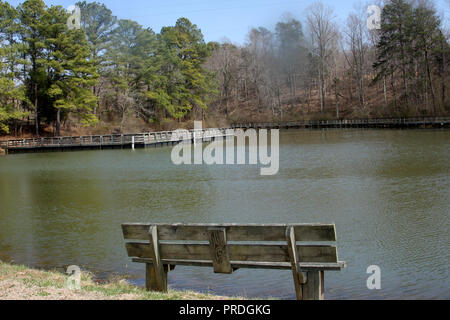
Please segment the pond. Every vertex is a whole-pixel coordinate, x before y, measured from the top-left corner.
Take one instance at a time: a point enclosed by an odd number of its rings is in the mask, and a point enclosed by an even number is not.
[[[106,278],[112,274],[129,275],[132,282],[144,286],[144,265],[132,263],[126,254],[121,228],[123,222],[195,223],[336,223],[339,259],[347,262],[348,267],[341,272],[325,272],[325,291],[327,299],[449,299],[450,153],[450,130],[287,130],[280,133],[280,172],[273,176],[261,176],[258,167],[241,165],[215,166],[200,165],[178,166],[171,163],[171,148],[152,148],[133,151],[122,150],[14,155],[0,157],[0,259],[42,268],[63,268],[69,265],[78,265]],[[255,270],[239,270],[232,275],[215,275],[211,268],[179,267],[169,274],[169,286],[178,289],[191,289],[223,295],[295,299],[291,271]],[[381,290],[367,290],[366,281],[369,276],[366,271],[371,264],[381,267]]]

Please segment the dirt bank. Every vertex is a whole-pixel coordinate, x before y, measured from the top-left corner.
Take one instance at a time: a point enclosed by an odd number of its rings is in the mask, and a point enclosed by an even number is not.
[[[55,271],[43,271],[28,268],[24,266],[20,266],[4,263],[0,261],[0,300],[229,300],[230,298],[197,293],[170,290],[165,294],[153,292],[148,292],[143,289],[132,285],[123,279],[112,279],[105,284],[100,285],[92,280],[92,276],[88,273],[81,273],[80,290],[71,290],[67,285],[68,275],[63,274]]]

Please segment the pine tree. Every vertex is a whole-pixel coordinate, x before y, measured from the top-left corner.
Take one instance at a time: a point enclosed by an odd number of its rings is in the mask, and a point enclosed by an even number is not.
[[[207,58],[212,54],[212,46],[205,43],[200,29],[185,18],[179,18],[174,27],[164,27],[161,32],[158,38],[160,42],[157,54],[160,58],[158,62],[160,76],[151,83],[150,88],[147,94],[148,98],[170,115],[175,118],[181,118],[186,115],[195,108],[203,110],[207,109],[207,105],[212,95],[217,93],[216,89],[212,80],[212,76],[203,66]]]
[[[374,66],[378,72],[376,81],[380,80],[387,76],[391,76],[391,85],[395,102],[395,81],[396,75],[401,75],[405,105],[409,107],[412,98],[416,96],[416,104],[428,106],[428,95],[431,95],[432,114],[437,115],[438,101],[434,74],[441,74],[442,86],[445,96],[445,52],[448,47],[444,43],[440,27],[441,23],[434,9],[424,3],[415,6],[403,0],[393,0],[384,7],[383,11],[380,37],[377,47],[377,60]]]
[[[30,100],[32,101],[34,108],[35,123],[36,135],[39,136],[39,122],[40,98],[45,90],[46,80],[45,70],[39,62],[44,57],[44,50],[45,46],[43,40],[41,32],[43,26],[42,19],[45,13],[46,9],[45,3],[41,0],[25,0],[18,8],[21,26],[20,33],[21,41],[24,46],[23,51],[24,59],[29,59],[29,67],[24,67],[24,80],[27,86],[27,94]]]
[[[107,73],[108,63],[106,52],[111,49],[112,43],[112,34],[117,22],[117,18],[112,13],[105,5],[95,2],[88,3],[85,1],[75,4],[80,8],[81,14],[81,27],[85,30],[88,42],[90,46],[91,54],[90,58],[94,63],[97,69],[97,73],[101,76],[106,76]],[[94,94],[99,98],[101,89],[99,85],[93,87]],[[96,109],[93,113],[96,114]]]
[[[0,2],[0,130],[6,133],[10,132],[10,126],[11,121],[21,120],[30,114],[23,110],[28,106],[28,101],[25,94],[25,89],[23,83],[21,83],[21,72],[19,66],[25,63],[20,54],[22,46],[18,41],[17,36],[20,27],[18,21],[18,13],[16,9],[7,3]]]
[[[9,72],[8,68],[2,61],[5,57],[3,48],[0,48],[0,132],[2,131],[6,133],[10,133],[9,125],[12,120],[20,120],[29,115],[28,112],[23,111],[19,108],[21,104],[27,102],[24,87],[23,85],[16,85],[14,79],[13,73]]]
[[[49,86],[47,94],[56,114],[56,135],[60,136],[60,125],[62,116],[66,116],[70,112],[76,113],[81,119],[83,125],[94,125],[98,121],[92,113],[93,108],[95,108],[97,100],[91,88],[96,85],[98,77],[94,61],[90,60],[91,53],[84,30],[69,30],[67,26],[67,20],[69,16],[65,10],[59,6],[51,6],[43,16],[43,23],[42,34],[44,38],[45,52],[45,58],[39,61],[46,68]]]
[[[286,21],[277,23],[276,28],[276,33],[278,48],[278,54],[279,64],[281,67],[281,71],[286,77],[287,83],[290,89],[291,96],[295,96],[297,87],[296,80],[299,74],[304,68],[307,53],[305,47],[304,37],[302,25],[297,19],[290,18]]]
[[[140,105],[139,100],[145,90],[142,86],[143,77],[147,76],[148,72],[145,60],[149,56],[155,51],[152,48],[155,35],[151,29],[143,29],[141,25],[131,20],[119,20],[111,36],[111,47],[106,54],[110,66],[107,70],[106,76],[113,88],[110,100],[114,103],[122,118],[121,125],[125,124],[126,117],[130,110],[137,105]]]
[[[441,34],[439,29],[440,23],[439,18],[436,16],[434,11],[424,6],[419,6],[413,10],[413,16],[412,31],[414,35],[413,50],[409,53],[424,64],[428,87],[432,98],[433,113],[436,117],[437,109],[437,105],[435,89],[433,84],[432,57],[436,50],[435,48],[439,48],[441,43]]]

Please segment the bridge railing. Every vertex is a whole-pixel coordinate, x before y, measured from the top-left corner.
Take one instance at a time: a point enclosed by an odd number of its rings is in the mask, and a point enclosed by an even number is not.
[[[448,123],[450,122],[450,117],[412,117],[410,118],[387,118],[365,119],[322,120],[309,120],[285,122],[265,122],[243,123],[237,123],[232,125],[233,128],[257,128],[284,127],[305,126],[350,125],[360,125],[383,124],[391,125],[398,124],[425,124]]]
[[[147,133],[125,134],[96,135],[84,136],[74,136],[48,137],[10,140],[6,141],[0,141],[0,148],[8,149],[15,148],[57,147],[84,146],[91,146],[123,145],[135,143],[136,144],[146,144],[193,139],[194,137],[198,139],[205,138],[211,138],[215,136],[224,136],[227,129],[222,128],[218,129],[186,130],[186,136],[177,134],[173,131],[151,132]]]

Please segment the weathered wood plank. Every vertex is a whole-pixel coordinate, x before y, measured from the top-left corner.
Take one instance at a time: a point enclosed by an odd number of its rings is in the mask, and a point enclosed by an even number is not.
[[[276,262],[290,262],[287,245],[240,244],[228,244],[229,257],[230,261]],[[161,259],[194,260],[211,260],[210,246],[207,244],[172,244],[160,243],[160,251]],[[304,246],[297,246],[297,254],[302,257],[302,262],[330,263],[337,262],[337,250],[335,246],[308,245]],[[141,243],[127,243],[126,246],[129,257],[148,258],[152,258],[152,252],[149,244]]]
[[[154,224],[158,226],[160,240],[165,241],[180,240],[203,241],[209,241],[208,228],[225,228],[227,235],[227,241],[286,241],[286,235],[285,235],[287,224],[248,225],[230,224],[175,224],[171,225],[163,224]],[[295,235],[297,241],[336,241],[336,230],[334,224],[293,224]],[[146,235],[151,224],[122,224],[124,239],[131,240],[147,240]]]
[[[156,276],[155,269],[153,265],[153,261],[146,261],[146,290],[149,291],[160,291],[159,289],[159,285],[157,281]],[[175,268],[175,266],[165,264],[164,267],[164,276],[165,282],[167,285],[167,273]]]
[[[286,270],[290,270],[292,265],[288,262],[267,262],[229,261],[233,269],[243,269],[247,268],[252,269],[263,269]],[[302,271],[317,271],[321,270],[330,271],[338,271],[345,267],[345,262],[338,262],[336,263],[299,263],[299,266]],[[166,265],[167,264],[174,266],[179,265],[184,266],[213,267],[212,261],[206,260],[180,260],[162,259],[162,263]],[[152,259],[138,258],[133,258],[132,261],[138,263],[153,263]]]
[[[208,228],[209,240],[209,244],[211,257],[213,262],[214,271],[215,273],[232,274],[233,270],[230,264],[229,255],[226,236],[226,232],[225,228]]]
[[[308,271],[307,274],[307,283],[302,286],[303,288],[302,295],[303,293],[303,300],[324,300],[324,271]]]
[[[164,272],[164,266],[161,260],[159,240],[158,237],[158,226],[151,226],[149,229],[149,237],[150,242],[148,246],[150,253],[150,257],[154,262],[150,268],[150,273],[151,277],[154,272],[154,277],[156,281],[155,291],[166,292],[167,290],[167,273]],[[149,267],[147,263],[147,270]]]
[[[293,225],[277,224],[266,225],[216,224],[177,224],[173,225],[161,224],[122,224],[124,239],[137,240],[148,240],[148,236],[144,239],[145,228],[149,227],[152,235],[150,243],[134,242],[126,243],[127,252],[134,262],[146,263],[147,277],[147,287],[161,287],[161,277],[167,287],[167,273],[171,266],[182,265],[190,266],[213,267],[216,273],[231,273],[235,270],[242,268],[269,269],[290,269],[293,275],[297,298],[309,300],[320,300],[324,298],[324,270],[340,270],[345,267],[345,262],[338,262],[337,247],[330,245],[313,245],[309,244],[299,245],[301,241],[315,242],[320,241],[336,241],[336,226],[332,224],[297,224]],[[163,265],[164,276],[160,271],[158,276],[156,271],[161,269]]]
[[[298,253],[296,249],[296,243],[294,227],[288,226],[286,229],[286,238],[288,245],[288,252],[291,265],[291,269],[294,281],[294,285],[296,293],[297,300],[302,300],[302,284],[304,284],[306,280],[304,274],[300,272],[299,263]]]

